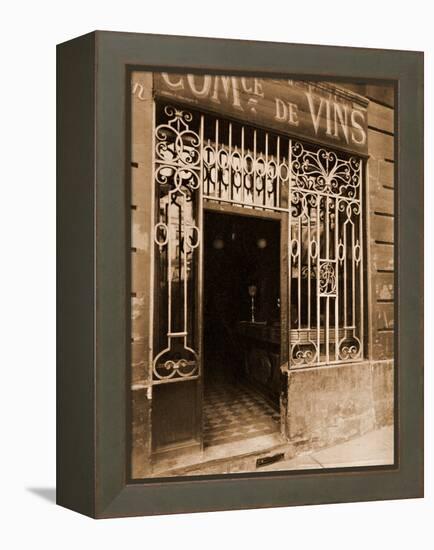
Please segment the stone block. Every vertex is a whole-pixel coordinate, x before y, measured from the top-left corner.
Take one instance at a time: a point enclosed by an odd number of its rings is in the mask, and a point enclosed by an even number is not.
[[[300,448],[313,448],[331,445],[352,438],[375,428],[375,414],[372,387],[372,370],[369,361],[353,364],[339,365],[321,368],[293,370],[289,372],[288,381],[288,396],[287,431],[290,442]]]
[[[132,438],[131,463],[132,477],[138,479],[146,477],[151,474],[151,460],[150,456],[151,446],[151,406],[150,401],[147,396],[147,388],[142,386],[132,390],[132,412],[131,416],[132,422]]]
[[[388,361],[382,361],[374,363],[372,367],[373,391],[375,410],[376,427],[379,428],[393,424],[394,416],[394,363],[392,359]]]

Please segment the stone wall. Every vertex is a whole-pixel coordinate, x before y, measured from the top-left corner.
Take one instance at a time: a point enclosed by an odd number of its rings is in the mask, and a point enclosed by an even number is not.
[[[131,472],[133,478],[144,478],[151,474],[150,449],[151,417],[150,419],[151,409],[151,404],[147,394],[149,390],[145,387],[140,385],[133,385],[132,392],[131,414],[132,426],[132,440],[133,444],[131,450]]]
[[[299,452],[312,449],[336,444],[389,424],[393,423],[393,361],[373,362],[367,362],[292,370],[288,374],[288,396],[287,435],[289,440]]]
[[[394,420],[394,360],[376,362],[372,364],[372,387],[375,410],[375,420],[376,428],[380,428],[387,425],[392,425]]]
[[[152,241],[151,210],[151,198],[154,186],[152,176],[152,119],[153,105],[151,72],[133,72],[132,107],[133,112],[131,130],[132,134],[131,197],[131,331],[131,395],[132,445],[131,453],[132,461],[132,478],[146,477],[151,468],[150,454],[151,442],[151,421],[152,395],[150,355],[151,293],[151,277],[150,248]]]

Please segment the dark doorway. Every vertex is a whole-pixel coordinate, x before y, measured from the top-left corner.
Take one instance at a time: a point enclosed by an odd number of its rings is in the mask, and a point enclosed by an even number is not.
[[[228,443],[278,432],[280,423],[279,410],[280,378],[280,225],[279,221],[249,216],[206,211],[204,223],[204,440],[205,446]]]

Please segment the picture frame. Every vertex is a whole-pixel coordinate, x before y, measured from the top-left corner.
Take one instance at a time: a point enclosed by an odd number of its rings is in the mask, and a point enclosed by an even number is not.
[[[58,233],[57,504],[95,518],[116,517],[423,497],[423,54],[418,52],[260,42],[96,31],[57,46]],[[131,158],[130,77],[133,70],[248,75],[267,77],[390,84],[394,87],[395,115],[394,151],[395,205],[395,330],[394,335],[395,459],[393,466],[369,466],[362,468],[330,468],[320,471],[285,471],[190,477],[131,479],[131,343],[131,236],[130,182]]]

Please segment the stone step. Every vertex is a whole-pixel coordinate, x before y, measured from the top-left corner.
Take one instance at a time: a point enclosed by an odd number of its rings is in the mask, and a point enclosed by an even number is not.
[[[289,444],[278,434],[271,434],[226,444],[206,448],[202,453],[189,456],[178,460],[161,462],[153,468],[153,477],[158,477],[190,475],[203,475],[227,473],[237,473],[257,471],[261,471],[261,465],[257,465],[258,459],[264,459],[264,466],[269,465],[271,459],[287,460],[293,457],[295,452],[293,445]]]

